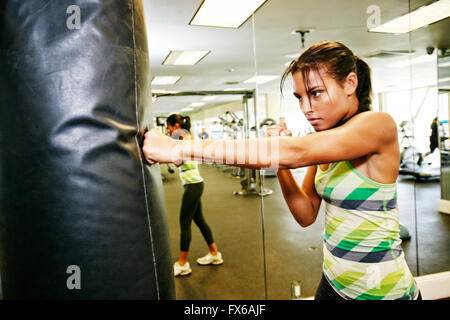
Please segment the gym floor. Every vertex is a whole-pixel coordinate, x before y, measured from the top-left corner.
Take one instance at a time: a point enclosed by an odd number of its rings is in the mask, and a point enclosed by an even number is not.
[[[203,164],[198,167],[205,181],[205,189],[202,199],[203,213],[212,230],[218,249],[222,252],[224,263],[219,266],[201,266],[196,263],[196,259],[206,254],[208,249],[197,227],[192,224],[192,238],[189,259],[193,272],[189,276],[175,277],[177,300],[234,300],[291,299],[291,282],[301,280],[301,294],[303,298],[313,296],[321,276],[322,252],[322,235],[324,227],[324,206],[322,205],[316,223],[304,229],[295,222],[284,200],[276,177],[264,177],[264,187],[273,190],[272,194],[263,198],[256,195],[234,195],[233,192],[241,190],[240,180],[231,176],[231,167]],[[440,181],[417,182],[405,176],[398,179],[398,198],[400,221],[409,231],[411,238],[402,244],[409,267],[414,276],[450,270],[450,216],[438,212],[438,204],[440,197]],[[173,166],[175,173],[169,174],[166,165],[161,165],[161,171],[165,178],[164,187],[173,262],[178,258],[179,246],[179,227],[178,220],[183,190],[178,175],[178,169]],[[305,170],[295,170],[295,176],[298,181],[302,180]],[[417,213],[418,251],[416,245],[415,213]]]

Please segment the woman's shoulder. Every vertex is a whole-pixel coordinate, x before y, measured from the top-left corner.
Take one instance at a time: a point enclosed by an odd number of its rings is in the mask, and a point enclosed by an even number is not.
[[[395,122],[391,115],[385,112],[377,111],[364,111],[366,112],[362,112],[354,116],[352,119],[371,119],[389,121]]]
[[[374,126],[378,130],[382,129],[384,130],[389,129],[397,131],[397,125],[395,121],[392,116],[385,112],[371,111],[367,111],[356,115],[352,118],[349,122],[359,123],[365,126]]]
[[[180,129],[180,131],[182,131],[183,140],[192,140],[194,139],[193,136],[190,131],[189,131],[185,129]]]
[[[397,124],[396,123],[392,116],[385,112],[367,111],[354,116],[348,123],[349,125],[353,125],[358,128],[368,136],[374,137],[378,137],[380,143],[397,142],[398,138]]]

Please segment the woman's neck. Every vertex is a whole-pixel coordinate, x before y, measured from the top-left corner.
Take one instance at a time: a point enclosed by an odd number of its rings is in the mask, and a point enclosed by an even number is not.
[[[347,113],[345,115],[333,128],[338,127],[344,124],[354,116],[359,113],[359,102],[355,95],[351,97],[349,102],[350,106]]]

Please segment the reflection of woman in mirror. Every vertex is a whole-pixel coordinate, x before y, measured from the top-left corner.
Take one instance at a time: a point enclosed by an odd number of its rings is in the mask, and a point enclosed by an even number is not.
[[[236,152],[226,152],[231,149],[215,142],[205,140],[195,144],[171,140],[155,131],[151,131],[146,134],[143,151],[148,162],[179,162],[192,159],[215,162],[225,162],[232,165],[250,168],[264,168],[276,149],[278,153],[277,174],[285,200],[295,220],[303,227],[309,226],[316,220],[322,200],[324,200],[326,225],[324,235],[322,279],[316,293],[316,299],[420,299],[420,293],[406,262],[399,235],[399,223],[396,186],[400,160],[396,123],[389,114],[371,111],[371,87],[370,68],[364,61],[355,56],[350,49],[338,42],[324,41],[311,46],[292,62],[283,75],[282,85],[287,76],[292,75],[295,95],[304,114],[316,132],[303,137],[292,137],[284,124],[273,126],[268,131],[268,137],[258,139],[233,141],[233,150],[246,150],[244,159]],[[289,168],[308,167],[302,185],[298,186]],[[259,152],[247,152],[256,146]],[[263,148],[266,143],[270,147]]]
[[[191,226],[192,220],[198,226],[209,248],[209,253],[204,257],[197,259],[197,263],[201,265],[216,264],[223,264],[222,254],[218,251],[210,228],[204,219],[202,211],[201,198],[204,188],[204,184],[203,179],[200,175],[196,161],[186,160],[179,168],[179,174],[184,190],[180,212],[180,227],[181,231],[180,238],[180,254],[179,259],[174,265],[174,275],[189,275],[192,271],[188,259],[189,248],[192,236],[191,233]],[[172,114],[167,118],[166,123],[168,132],[173,139],[182,140],[191,140],[192,136],[190,133],[190,119],[188,116],[184,117],[178,114]]]
[[[430,125],[431,133],[429,140],[430,144],[429,142],[430,151],[426,153],[423,157],[424,158],[429,155],[433,153],[435,149],[439,148],[439,144],[438,125],[438,117],[435,117]]]

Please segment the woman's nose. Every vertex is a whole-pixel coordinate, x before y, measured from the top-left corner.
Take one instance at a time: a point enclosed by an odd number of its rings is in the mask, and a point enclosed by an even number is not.
[[[304,113],[306,114],[312,112],[312,107],[311,103],[309,99],[305,99],[303,100],[302,100],[301,104],[301,108],[303,112]]]

